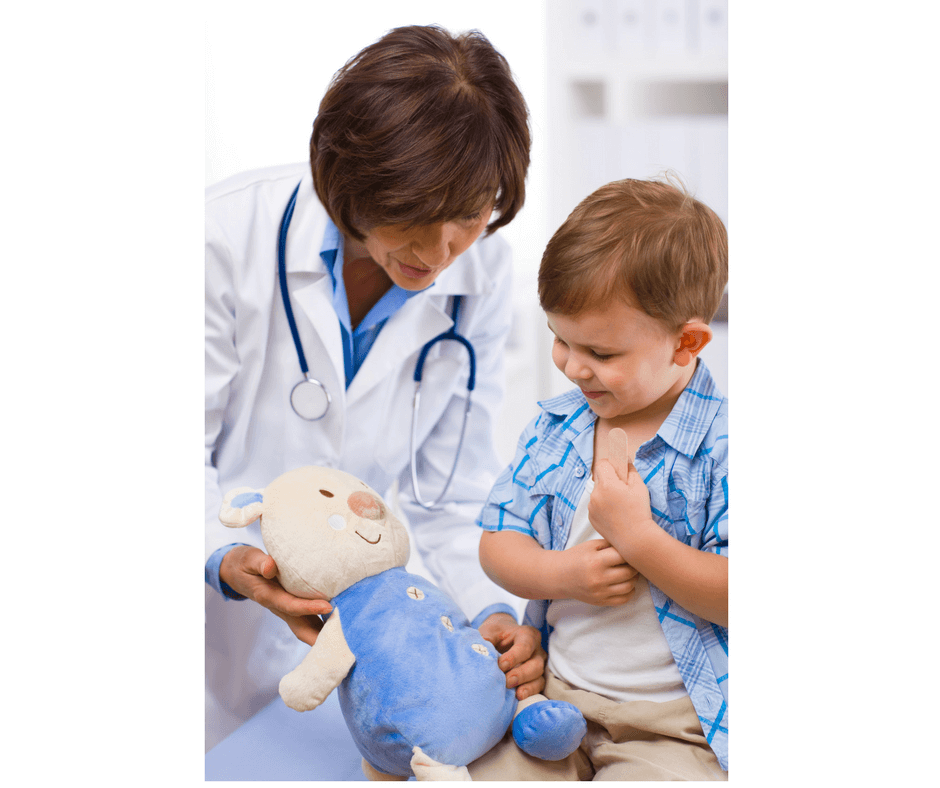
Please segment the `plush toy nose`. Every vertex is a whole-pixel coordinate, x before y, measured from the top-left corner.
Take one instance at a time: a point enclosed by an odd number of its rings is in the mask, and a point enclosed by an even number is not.
[[[347,503],[351,511],[360,517],[372,520],[379,520],[382,516],[382,504],[376,497],[365,491],[358,491],[351,494],[348,499]]]

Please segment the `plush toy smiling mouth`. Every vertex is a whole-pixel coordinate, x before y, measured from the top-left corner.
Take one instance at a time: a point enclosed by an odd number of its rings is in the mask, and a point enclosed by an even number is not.
[[[357,531],[355,533],[359,536],[365,541],[370,544],[377,544],[381,539],[381,535],[380,533],[375,541],[371,541],[367,539],[367,538]]]

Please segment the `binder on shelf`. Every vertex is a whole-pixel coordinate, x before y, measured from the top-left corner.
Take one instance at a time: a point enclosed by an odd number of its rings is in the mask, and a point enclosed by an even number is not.
[[[727,55],[728,49],[728,0],[698,0],[697,24],[698,38],[698,52],[703,55]]]
[[[653,9],[651,0],[614,0],[613,13],[613,26],[615,52],[619,58],[637,58],[647,56],[653,48],[653,34],[652,25]]]
[[[610,25],[608,17],[608,7],[605,0],[576,0],[572,2],[563,2],[561,6],[563,15],[564,35],[570,41],[572,48],[580,54],[594,55],[605,54],[609,48],[610,34]]]
[[[620,150],[613,143],[616,138],[615,127],[601,120],[582,118],[573,124],[575,151],[573,158],[572,181],[573,195],[572,208],[582,199],[599,187],[619,177],[617,173],[621,169],[619,159]]]
[[[697,178],[695,162],[691,155],[689,118],[680,116],[656,118],[648,124],[654,136],[652,148],[653,152],[649,177],[657,177],[668,171],[679,178],[691,191]]]
[[[689,16],[687,6],[687,0],[656,0],[654,5],[656,14],[654,24],[654,31],[657,54],[664,55],[687,54],[689,50]]]
[[[697,116],[691,120],[691,156],[697,163],[697,174],[694,195],[715,211],[725,224],[728,225],[728,116]]]
[[[656,174],[655,163],[658,151],[658,131],[656,122],[646,120],[634,120],[623,125],[617,129],[618,170],[609,180],[627,178],[648,179]]]

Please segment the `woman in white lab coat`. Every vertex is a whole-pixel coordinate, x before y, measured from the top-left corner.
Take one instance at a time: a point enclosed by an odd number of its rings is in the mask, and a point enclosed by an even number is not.
[[[293,598],[276,583],[274,561],[264,553],[257,524],[232,533],[217,519],[223,494],[237,486],[262,487],[287,470],[309,464],[336,467],[356,475],[378,491],[400,488],[399,502],[427,571],[503,654],[501,664],[520,697],[542,690],[544,659],[535,631],[516,622],[511,598],[484,576],[477,560],[479,534],[474,522],[498,470],[492,431],[502,392],[502,356],[511,316],[509,251],[493,230],[508,223],[522,206],[530,150],[526,107],[504,60],[479,33],[455,37],[437,27],[396,29],[363,51],[338,72],[320,105],[311,140],[311,162],[246,173],[209,188],[206,203],[206,577],[207,747],[275,697],[278,679],[295,666],[315,639],[328,602]],[[431,512],[412,501],[410,437],[415,364],[424,343],[451,327],[454,296],[461,296],[457,330],[473,344],[476,356],[476,385],[461,457],[445,500]],[[416,463],[423,498],[436,497],[450,473],[464,414],[469,368],[467,351],[455,341],[435,344],[424,365]],[[302,420],[291,407],[291,390],[303,378],[278,282],[278,227],[296,188],[296,200],[285,243],[286,282],[299,340],[311,374],[332,397],[326,415],[317,421]]]

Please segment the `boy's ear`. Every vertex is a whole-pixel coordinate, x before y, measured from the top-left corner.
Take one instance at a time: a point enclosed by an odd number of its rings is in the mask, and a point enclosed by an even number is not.
[[[690,320],[682,327],[679,339],[679,344],[675,354],[674,361],[679,366],[686,366],[694,360],[701,351],[712,339],[713,333],[710,327],[705,323],[699,320]]]

